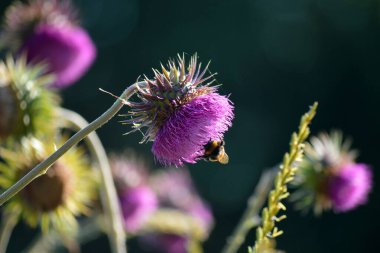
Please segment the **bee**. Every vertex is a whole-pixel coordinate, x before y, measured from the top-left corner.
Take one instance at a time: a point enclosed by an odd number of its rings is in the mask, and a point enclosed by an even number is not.
[[[224,140],[216,141],[218,140],[210,140],[205,146],[205,151],[203,157],[205,160],[215,162],[219,162],[222,164],[227,164],[229,161],[229,156],[226,154],[224,146],[225,144]]]

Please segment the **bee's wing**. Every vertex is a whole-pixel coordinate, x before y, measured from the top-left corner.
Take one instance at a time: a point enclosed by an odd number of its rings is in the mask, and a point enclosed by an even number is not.
[[[228,164],[229,160],[229,156],[225,153],[224,153],[219,157],[218,161],[222,164]]]

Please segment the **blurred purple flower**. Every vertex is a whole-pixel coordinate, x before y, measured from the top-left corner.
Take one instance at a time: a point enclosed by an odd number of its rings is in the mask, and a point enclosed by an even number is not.
[[[141,228],[148,217],[156,210],[158,206],[158,202],[154,192],[150,188],[146,186],[138,186],[138,187],[126,189],[120,192],[119,195],[125,226],[126,231],[133,233],[137,231]]]
[[[355,162],[357,155],[357,151],[350,148],[351,141],[343,138],[343,134],[338,131],[334,131],[329,134],[323,132],[317,136],[312,138],[305,148],[305,157],[301,163],[295,179],[293,182],[293,186],[297,187],[297,191],[292,195],[292,199],[297,202],[296,207],[300,209],[306,209],[313,206],[315,214],[320,214],[322,211],[332,209],[337,212],[343,212],[351,210],[366,202],[372,187],[372,172],[368,165]]]
[[[155,212],[158,207],[158,200],[155,193],[148,184],[148,170],[143,160],[138,158],[131,151],[127,151],[122,155],[110,155],[110,161],[111,169],[118,193],[125,225],[126,232],[134,233],[138,231],[144,224],[151,214]]]
[[[96,56],[96,49],[94,44],[85,30],[81,28],[77,19],[77,13],[70,0],[30,0],[25,2],[18,1],[10,6],[6,11],[4,23],[4,28],[1,35],[1,44],[17,53],[26,53],[28,61],[35,63],[44,62],[47,66],[47,70],[56,76],[56,80],[52,87],[57,88],[67,87],[75,82],[86,72],[93,62]]]
[[[47,25],[38,26],[35,31],[25,42],[21,50],[27,52],[27,57],[28,61],[39,62],[44,62],[47,66],[47,70],[55,75],[56,79],[53,88],[63,88],[72,84],[78,80],[88,69],[94,61],[96,54],[96,48],[86,31],[80,27],[72,26],[63,27]]]
[[[121,190],[127,188],[131,188],[136,187],[142,185],[146,185],[148,182],[149,173],[148,172],[148,168],[143,159],[136,156],[131,150],[126,150],[123,154],[119,155],[114,154],[110,155],[110,162],[112,173],[117,189]]]
[[[202,226],[203,227],[205,231],[209,232],[210,231],[212,227],[214,222],[212,213],[209,206],[200,199],[196,200],[198,201],[193,201],[196,202],[192,204],[187,210],[189,214],[200,221]]]
[[[348,211],[355,208],[359,205],[366,203],[368,195],[372,187],[372,172],[369,167],[365,164],[356,164],[352,163],[344,166],[337,172],[337,174],[331,177],[329,183],[329,195],[332,202],[332,206],[335,211],[339,212],[343,212]]]
[[[150,235],[147,235],[141,238],[142,240],[143,245],[156,249],[164,253],[186,253],[188,252],[187,247],[188,240],[186,237],[178,235],[172,234],[154,234]]]
[[[142,101],[138,102],[130,102],[131,109],[129,113],[130,119],[124,121],[124,123],[133,125],[136,131],[144,127],[148,128],[142,141],[154,141],[152,151],[156,159],[164,165],[181,166],[185,163],[193,163],[202,158],[205,152],[205,146],[210,140],[221,141],[224,134],[232,124],[232,120],[234,116],[232,103],[226,96],[218,95],[216,86],[209,86],[214,82],[213,75],[205,76],[208,66],[201,72],[201,64],[197,65],[197,55],[191,58],[188,68],[186,67],[184,57],[178,57],[178,61],[169,61],[169,71],[162,66],[162,74],[158,70],[154,70],[155,75],[153,80],[145,78],[147,86],[139,89],[138,95]]]
[[[151,181],[151,187],[156,193],[160,203],[160,206],[165,207],[178,209],[187,213],[199,220],[204,231],[208,234],[213,225],[213,217],[210,207],[201,199],[194,186],[190,175],[187,170],[167,169],[167,170],[159,172],[152,176]]]
[[[190,175],[187,170],[179,170],[174,168],[159,171],[153,174],[150,179],[150,183],[151,189],[155,192],[159,202],[159,208],[157,211],[158,216],[150,216],[156,218],[155,222],[147,223],[146,227],[151,229],[151,233],[143,235],[140,239],[143,246],[156,249],[162,252],[169,253],[184,253],[188,252],[188,244],[193,243],[197,244],[206,239],[213,225],[213,216],[211,211],[207,204],[201,199],[194,186]],[[192,241],[189,241],[190,237]]]

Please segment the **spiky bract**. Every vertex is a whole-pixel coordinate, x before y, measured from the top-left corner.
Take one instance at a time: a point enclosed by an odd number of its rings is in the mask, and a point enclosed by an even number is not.
[[[51,228],[61,233],[68,233],[75,232],[77,225],[76,216],[90,213],[90,207],[97,195],[97,177],[93,170],[90,169],[89,164],[85,156],[84,151],[78,148],[72,148],[56,162],[52,166],[46,173],[35,180],[21,191],[19,194],[12,198],[4,208],[4,212],[19,213],[19,217],[32,227],[40,226],[43,232],[47,233]],[[54,144],[47,144],[34,138],[23,138],[18,146],[11,149],[4,148],[0,149],[0,154],[4,162],[0,162],[0,186],[3,190],[8,188],[55,150]]]
[[[18,138],[31,134],[37,137],[42,135],[46,136],[54,133],[56,124],[56,111],[60,99],[54,92],[46,89],[47,85],[51,84],[53,80],[52,76],[44,74],[44,68],[41,64],[33,66],[26,63],[25,57],[21,57],[15,61],[12,57],[8,57],[5,61],[0,61],[0,97],[5,99],[0,100],[0,137],[5,138],[10,136]]]

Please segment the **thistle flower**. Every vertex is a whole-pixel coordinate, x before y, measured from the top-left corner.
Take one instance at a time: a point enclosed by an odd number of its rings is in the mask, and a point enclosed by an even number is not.
[[[297,207],[301,209],[306,209],[314,205],[314,213],[319,214],[324,210],[332,209],[337,212],[343,212],[351,210],[360,205],[365,204],[369,193],[372,187],[372,173],[368,165],[355,162],[357,155],[357,151],[350,149],[351,141],[344,140],[341,132],[335,131],[330,134],[324,133],[319,134],[318,137],[313,137],[307,145],[305,149],[306,158],[300,166],[300,171],[293,184],[298,188],[292,199],[297,202]]]
[[[28,61],[37,62],[44,62],[47,66],[47,70],[56,76],[55,82],[52,86],[56,88],[62,88],[70,85],[79,79],[87,70],[95,59],[96,53],[96,49],[91,39],[85,30],[79,26],[76,12],[72,6],[70,0],[29,0],[27,3],[17,2],[9,7],[6,12],[4,26],[1,43],[5,46],[16,52],[26,52]]]
[[[27,64],[24,56],[16,60],[9,57],[4,61],[0,61],[0,138],[4,139],[11,136],[18,138],[30,134],[37,136],[50,134],[54,132],[56,110],[59,99],[53,92],[45,89],[46,86],[50,84],[52,80],[52,76],[43,75],[43,69],[40,65],[32,66]]]
[[[214,82],[213,75],[205,76],[208,66],[201,72],[201,64],[197,65],[197,55],[192,58],[186,71],[185,58],[179,56],[177,62],[169,61],[168,66],[169,70],[162,66],[162,73],[154,69],[155,76],[152,80],[145,77],[146,87],[140,87],[138,94],[140,101],[127,103],[131,108],[128,114],[132,118],[122,122],[133,125],[135,131],[147,126],[142,142],[153,141],[152,151],[155,157],[161,164],[179,166],[185,163],[194,163],[204,156],[206,144],[211,140],[221,141],[224,134],[231,125],[233,117],[233,108],[232,103],[227,97],[217,94],[217,86],[209,86]]]
[[[193,247],[198,248],[200,247],[199,243],[207,238],[213,224],[213,217],[211,211],[205,202],[199,196],[192,182],[190,175],[187,170],[168,169],[168,170],[158,172],[151,176],[151,186],[158,196],[160,207],[148,220],[144,228],[147,233],[141,239],[145,245],[155,248],[163,252],[178,253],[189,252],[189,248]]]
[[[47,233],[50,229],[54,229],[62,233],[70,233],[75,232],[77,225],[76,216],[83,214],[90,214],[90,205],[96,197],[96,176],[90,168],[82,150],[77,148],[73,148],[57,161],[52,166],[46,173],[27,186],[4,207],[4,212],[19,213],[19,217],[32,227],[40,226],[43,232]],[[0,186],[3,190],[8,188],[54,151],[54,145],[49,146],[45,143],[33,138],[23,138],[20,144],[16,149],[12,148],[12,150],[4,148],[0,149],[0,154],[4,162],[0,163]]]
[[[205,235],[209,233],[213,225],[213,216],[211,211],[207,204],[201,199],[194,186],[189,173],[187,170],[166,169],[168,170],[158,172],[151,177],[151,186],[156,193],[160,202],[160,206],[166,208],[174,208],[189,214],[198,221]]]
[[[147,219],[158,207],[158,201],[156,195],[147,183],[147,170],[144,163],[133,155],[121,156],[112,155],[111,160],[111,167],[117,188],[119,199],[121,205],[125,228],[127,232],[133,233],[137,233]]]

